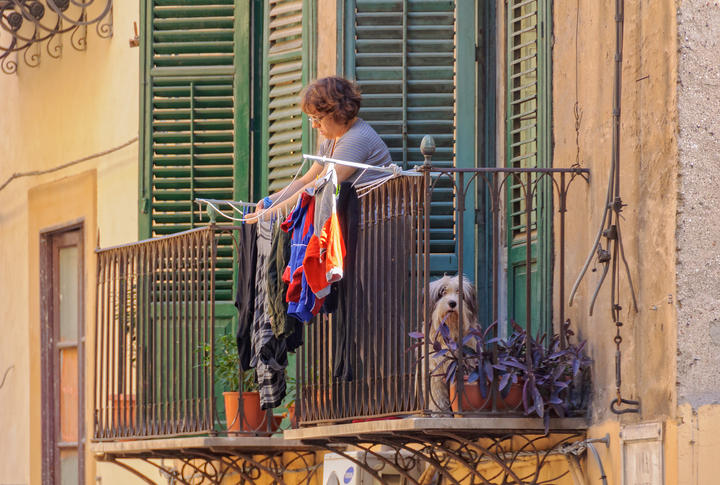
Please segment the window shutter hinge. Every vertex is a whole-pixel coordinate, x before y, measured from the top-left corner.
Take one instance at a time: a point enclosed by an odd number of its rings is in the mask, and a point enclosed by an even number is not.
[[[475,52],[475,60],[477,63],[480,59],[480,48],[476,43],[474,48]]]
[[[147,214],[149,211],[149,198],[145,197],[141,199],[141,210],[143,214]]]
[[[249,124],[250,131],[254,131],[255,129],[255,119],[250,117]]]

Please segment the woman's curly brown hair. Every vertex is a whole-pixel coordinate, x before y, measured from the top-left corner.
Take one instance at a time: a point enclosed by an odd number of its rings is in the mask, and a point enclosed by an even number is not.
[[[301,94],[301,108],[303,112],[313,115],[317,114],[323,116],[332,115],[336,122],[345,124],[355,118],[359,112],[362,96],[359,88],[356,83],[338,76],[331,76],[316,80],[305,88]]]

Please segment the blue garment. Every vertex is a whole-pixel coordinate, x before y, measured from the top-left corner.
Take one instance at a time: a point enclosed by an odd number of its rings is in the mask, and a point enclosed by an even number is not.
[[[302,266],[308,244],[315,231],[313,225],[315,197],[304,191],[295,209],[282,224],[282,229],[287,232],[292,231],[290,261],[284,277],[289,283],[286,299],[288,303],[288,315],[304,322],[309,322],[318,312],[324,302],[324,298],[320,299],[316,298],[308,284]]]

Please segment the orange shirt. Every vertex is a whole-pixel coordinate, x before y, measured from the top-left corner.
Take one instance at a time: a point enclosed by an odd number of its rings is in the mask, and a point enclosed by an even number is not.
[[[311,238],[308,244],[303,264],[306,280],[313,293],[319,298],[325,297],[330,292],[331,284],[343,278],[343,261],[346,253],[344,241],[340,229],[337,214],[333,211],[330,217],[323,226],[319,238],[316,233]]]

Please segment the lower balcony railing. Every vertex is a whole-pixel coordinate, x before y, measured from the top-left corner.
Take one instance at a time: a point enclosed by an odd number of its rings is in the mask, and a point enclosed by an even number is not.
[[[443,169],[426,164],[417,176],[396,178],[362,196],[356,244],[348,249],[344,279],[338,285],[339,308],[332,314],[321,315],[304,327],[304,342],[296,355],[296,426],[415,416],[511,416],[579,411],[583,406],[583,375],[574,373],[573,358],[581,370],[584,364],[580,351],[566,340],[566,334],[536,342],[536,334],[566,327],[563,306],[552,306],[554,293],[564,302],[565,276],[565,219],[568,187],[585,171],[577,169]],[[98,251],[95,404],[95,440],[223,433],[225,416],[219,393],[217,355],[219,342],[216,294],[219,242],[238,228],[214,225],[182,233]],[[275,429],[270,410],[265,419],[251,434],[272,434]],[[471,394],[479,392],[481,403],[472,405]],[[470,286],[457,276],[464,274]]]

